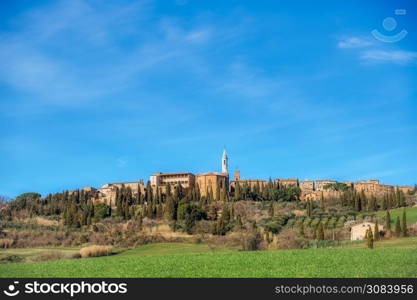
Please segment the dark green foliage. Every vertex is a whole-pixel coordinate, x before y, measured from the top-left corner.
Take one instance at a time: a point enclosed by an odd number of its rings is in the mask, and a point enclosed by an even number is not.
[[[395,233],[397,237],[401,235],[402,229],[401,230],[400,220],[399,216],[397,216],[395,228]]]
[[[336,191],[346,191],[352,188],[343,183],[337,182],[338,183],[333,183],[324,185],[323,188],[326,189],[330,189]]]
[[[262,219],[259,223],[259,226],[263,227],[266,231],[276,234],[280,232],[283,227],[287,224],[290,219],[294,217],[294,215],[293,214],[289,214],[285,213],[287,214],[280,214],[270,218],[266,218]]]
[[[169,221],[171,221],[176,220],[177,216],[177,205],[173,197],[169,196],[168,196],[166,200],[165,207],[165,218]]]
[[[207,214],[205,210],[202,209],[196,205],[191,203],[184,203],[179,205],[178,209],[177,218],[178,222],[177,225],[181,227],[183,231],[188,233],[191,234],[196,221],[207,218]]]
[[[93,206],[92,216],[94,217],[94,221],[96,222],[102,219],[104,219],[111,216],[111,207],[104,203],[98,203]]]
[[[243,229],[243,225],[242,220],[240,215],[239,214],[236,218],[235,230],[239,230]]]
[[[299,234],[301,237],[305,237],[304,224],[302,223],[299,228]]]
[[[391,219],[389,210],[387,210],[385,220],[385,228],[387,232],[390,232],[391,230]]]
[[[274,206],[273,202],[271,202],[269,208],[268,212],[270,217],[273,217],[274,215]]]
[[[289,185],[291,186],[286,186],[275,183],[270,180],[266,185],[262,184],[261,186],[258,181],[253,187],[245,182],[241,185],[237,183],[233,192],[233,198],[235,201],[242,200],[267,201],[279,201],[281,202],[298,201],[301,193],[300,187]]]
[[[320,222],[319,226],[318,224],[317,235],[317,239],[320,240],[324,240],[324,228],[323,223]]]
[[[407,237],[408,235],[407,223],[406,216],[406,212],[404,209],[402,219],[401,236],[402,235],[403,237]]]
[[[373,236],[372,229],[369,227],[366,234],[367,247],[371,249],[375,248],[374,247],[374,240]]]
[[[375,222],[374,231],[374,240],[377,241],[380,239],[380,234],[379,230],[378,221]]]

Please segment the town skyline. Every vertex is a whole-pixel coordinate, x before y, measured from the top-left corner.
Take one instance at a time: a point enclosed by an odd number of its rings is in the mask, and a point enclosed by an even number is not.
[[[407,185],[399,184],[395,185],[383,182],[376,178],[371,178],[355,180],[346,180],[340,181],[330,178],[311,178],[301,179],[297,177],[287,178],[270,176],[266,178],[242,177],[239,167],[229,173],[229,157],[225,148],[219,160],[219,171],[215,168],[203,172],[195,173],[186,170],[170,172],[153,172],[147,177],[134,180],[127,180],[107,182],[98,186],[83,185],[73,189],[65,189],[62,191],[67,191],[74,192],[78,190],[90,191],[95,190],[103,194],[99,197],[105,202],[115,202],[116,188],[128,187],[137,193],[139,188],[144,193],[149,183],[154,189],[159,188],[165,189],[168,183],[173,187],[178,184],[181,184],[183,188],[190,189],[198,186],[201,194],[207,197],[208,187],[212,190],[216,190],[219,184],[226,188],[227,192],[239,182],[240,186],[245,184],[251,187],[258,185],[262,188],[268,184],[268,182],[278,183],[285,186],[291,185],[295,187],[299,187],[304,195],[309,194],[314,194],[315,201],[319,194],[312,191],[322,191],[326,190],[325,186],[335,184],[343,184],[347,187],[352,187],[359,191],[364,191],[371,194],[378,193],[384,194],[399,189],[406,193],[413,190],[417,185]],[[55,193],[56,191],[42,195]]]

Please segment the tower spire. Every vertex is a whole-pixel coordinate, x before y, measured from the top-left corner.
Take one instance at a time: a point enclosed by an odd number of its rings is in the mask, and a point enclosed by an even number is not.
[[[222,173],[228,173],[228,158],[227,154],[226,149],[224,149],[222,157]]]

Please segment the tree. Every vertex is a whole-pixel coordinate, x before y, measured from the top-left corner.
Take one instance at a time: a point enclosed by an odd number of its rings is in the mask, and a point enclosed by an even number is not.
[[[406,216],[406,212],[404,208],[402,219],[402,232],[401,232],[403,237],[407,237],[408,236],[407,223]]]
[[[299,235],[303,237],[305,237],[304,224],[302,223],[299,228]]]
[[[378,221],[375,222],[374,233],[374,240],[377,241],[380,239],[379,229],[378,222]]]
[[[237,201],[241,199],[241,188],[239,182],[236,182],[234,194],[234,200]]]
[[[391,232],[391,219],[389,210],[386,211],[385,224],[386,232],[389,233]]]
[[[228,200],[227,191],[226,187],[225,186],[221,188],[221,194],[220,199],[222,202],[226,202]]]
[[[324,197],[323,192],[321,192],[320,202],[321,210],[323,211],[325,210]]]
[[[193,228],[195,224],[195,221],[208,218],[207,217],[207,215],[205,211],[200,208],[195,204],[189,202],[185,203],[179,204],[177,216],[177,220],[181,221],[180,224],[183,230],[188,233],[191,234]]]
[[[221,189],[220,182],[217,182],[216,191],[215,201],[220,201],[221,195]]]
[[[319,226],[318,227],[317,239],[320,240],[324,240],[324,230],[323,223],[320,222]]]
[[[226,225],[224,221],[223,217],[222,217],[216,221],[213,227],[213,229],[212,233],[215,235],[225,235],[226,233]]]
[[[400,219],[399,216],[397,216],[395,228],[395,233],[398,238],[401,234],[402,229],[401,231]]]
[[[312,239],[315,240],[318,238],[318,226],[315,226],[313,230],[313,235]]]
[[[273,217],[274,215],[274,206],[272,201],[271,201],[268,212],[270,217]]]
[[[366,234],[367,242],[367,244],[368,248],[373,249],[374,245],[374,240],[371,227],[369,227]]]
[[[93,206],[93,212],[94,222],[95,222],[100,220],[111,216],[111,207],[104,203],[98,203]]]
[[[312,214],[313,204],[311,199],[307,201],[307,215],[310,217]]]
[[[237,228],[239,230],[243,228],[243,225],[242,220],[240,215],[237,215],[236,219],[236,223],[235,228]]]
[[[176,205],[173,198],[170,196],[168,196],[165,205],[165,218],[169,221],[177,220],[176,219],[177,214],[176,209]]]

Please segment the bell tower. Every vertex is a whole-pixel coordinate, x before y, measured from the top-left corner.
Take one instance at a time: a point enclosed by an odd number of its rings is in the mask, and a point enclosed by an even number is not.
[[[238,169],[235,170],[234,179],[235,181],[239,181],[240,179],[240,170]]]
[[[222,173],[228,173],[228,158],[226,150],[224,149],[222,157]]]

